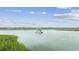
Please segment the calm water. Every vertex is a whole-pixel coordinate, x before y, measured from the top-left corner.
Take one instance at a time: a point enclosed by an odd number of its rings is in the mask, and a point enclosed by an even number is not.
[[[32,50],[38,51],[36,50],[43,51],[48,51],[46,50],[51,51],[51,50],[54,51],[61,51],[59,50],[64,51],[64,50],[68,51],[71,50],[69,51],[75,50],[79,50],[79,32],[75,31],[77,32],[71,31],[62,31],[48,30],[43,30],[43,34],[39,34],[35,32],[37,31],[33,30],[4,30],[6,31],[2,30],[4,31],[0,30],[0,34],[13,34],[18,36],[19,37],[18,40],[26,45]]]

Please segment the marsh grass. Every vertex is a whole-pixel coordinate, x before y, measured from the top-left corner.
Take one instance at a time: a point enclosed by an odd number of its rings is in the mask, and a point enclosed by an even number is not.
[[[28,48],[23,44],[19,42],[18,43],[18,39],[17,41],[18,37],[14,35],[0,35],[0,51],[29,51],[31,49]]]

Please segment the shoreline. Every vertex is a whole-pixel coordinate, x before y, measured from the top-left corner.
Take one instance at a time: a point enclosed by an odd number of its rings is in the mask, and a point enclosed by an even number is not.
[[[76,28],[71,28],[59,27],[61,28],[57,27],[48,27],[50,28],[46,27],[41,27],[37,28],[33,27],[25,28],[27,27],[0,27],[0,30],[40,30],[38,29],[43,30],[51,30],[64,31],[79,31],[79,28],[75,27]]]

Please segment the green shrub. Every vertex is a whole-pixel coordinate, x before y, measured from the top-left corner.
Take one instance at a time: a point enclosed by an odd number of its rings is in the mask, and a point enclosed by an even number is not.
[[[28,47],[27,49],[25,45],[24,47],[24,44],[20,43],[17,41],[18,37],[14,35],[0,35],[0,51],[29,51]]]

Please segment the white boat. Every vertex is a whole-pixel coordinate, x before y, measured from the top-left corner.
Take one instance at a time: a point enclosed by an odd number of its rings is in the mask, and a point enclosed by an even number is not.
[[[42,29],[41,28],[37,28],[35,33],[39,34],[43,34]]]

